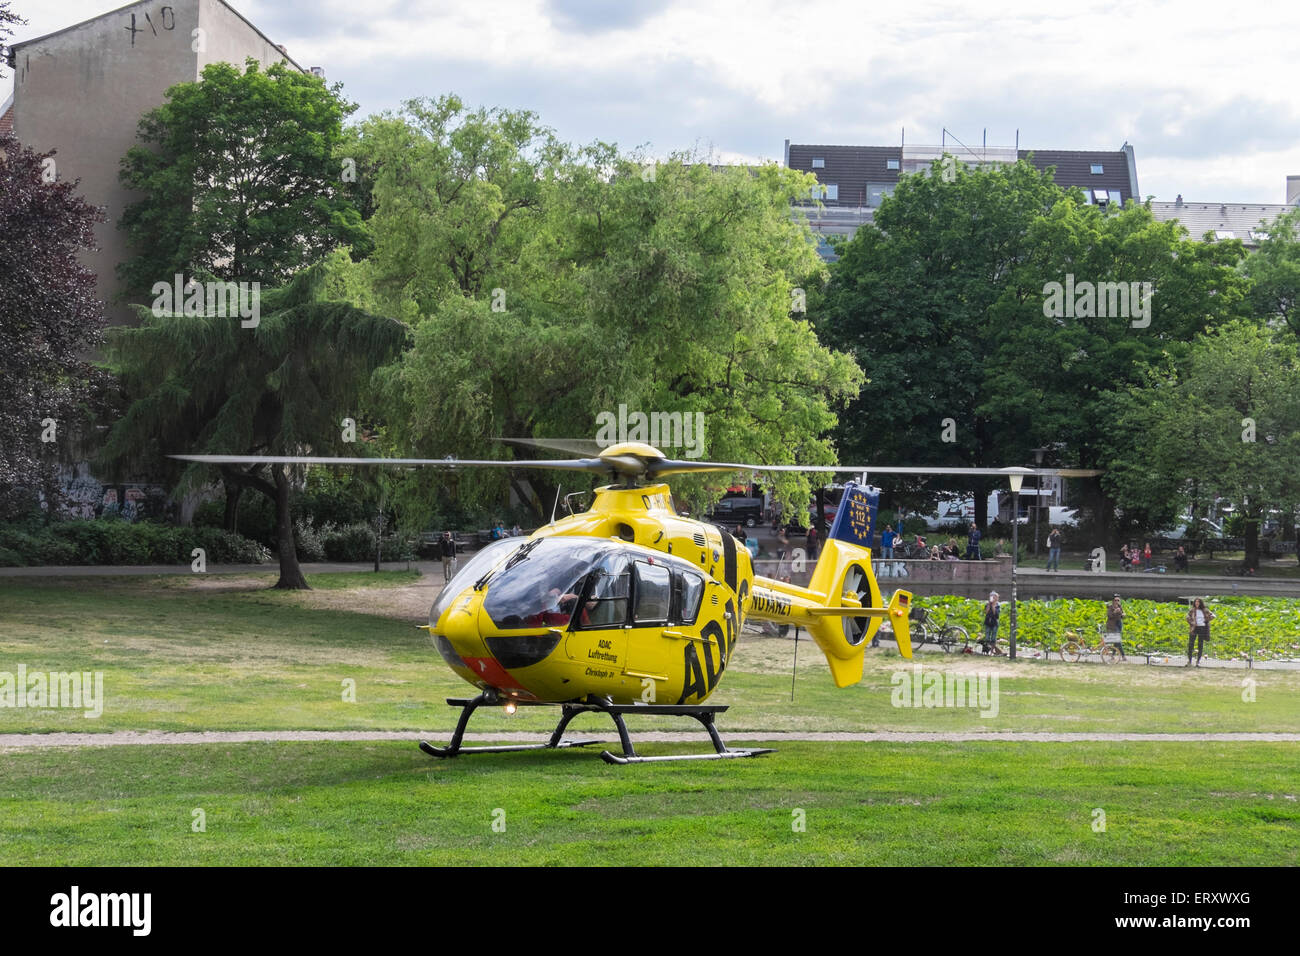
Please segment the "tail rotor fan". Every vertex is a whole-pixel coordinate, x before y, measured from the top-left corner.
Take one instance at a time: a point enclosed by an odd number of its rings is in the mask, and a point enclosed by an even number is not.
[[[872,605],[872,596],[867,575],[860,565],[854,564],[847,569],[843,582],[842,593],[847,597],[854,597],[864,608]],[[845,617],[842,624],[846,641],[852,646],[857,646],[864,640],[872,619],[865,617]]]

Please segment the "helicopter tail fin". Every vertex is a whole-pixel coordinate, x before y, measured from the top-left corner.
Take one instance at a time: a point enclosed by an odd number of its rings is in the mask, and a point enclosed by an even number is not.
[[[872,570],[870,550],[879,494],[851,483],[846,488],[837,514],[811,578],[808,589],[826,595],[826,604],[809,612],[813,620],[809,629],[827,659],[836,685],[842,688],[861,680],[865,647],[886,616],[890,619],[901,654],[906,658],[912,657],[908,624],[911,596],[907,591],[896,591],[887,607],[882,607],[881,595]]]

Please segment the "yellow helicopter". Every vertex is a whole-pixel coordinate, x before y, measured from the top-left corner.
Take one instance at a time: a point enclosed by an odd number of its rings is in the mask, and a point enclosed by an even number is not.
[[[575,715],[590,712],[609,713],[618,730],[623,754],[601,753],[611,763],[756,756],[771,750],[726,748],[714,720],[727,706],[704,704],[724,675],[745,620],[770,621],[807,630],[824,654],[837,687],[846,687],[861,680],[865,646],[887,618],[902,656],[911,658],[908,620],[912,594],[901,589],[883,606],[870,557],[879,493],[850,482],[806,587],[757,575],[745,544],[713,525],[678,515],[663,475],[697,472],[776,471],[863,472],[863,468],[752,465],[669,459],[648,443],[628,442],[610,446],[593,458],[550,460],[393,459],[193,455],[176,458],[214,464],[428,465],[437,467],[490,466],[574,470],[609,474],[615,483],[597,489],[590,509],[546,524],[531,535],[494,541],[471,556],[437,596],[426,627],[438,652],[455,673],[480,690],[476,697],[447,699],[462,710],[451,742],[444,748],[421,741],[421,750],[433,756],[584,746],[596,741],[566,739],[563,733]],[[562,718],[547,743],[465,748],[461,744],[471,714],[482,705],[549,705],[562,707]],[[626,714],[684,716],[698,720],[711,736],[714,753],[647,757],[636,754],[623,718]],[[879,473],[1006,475],[1002,469],[873,467]],[[1040,474],[1082,474],[1040,468]]]

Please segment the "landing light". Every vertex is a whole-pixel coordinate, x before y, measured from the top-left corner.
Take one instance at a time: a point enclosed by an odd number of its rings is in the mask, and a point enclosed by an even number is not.
[[[517,709],[517,704],[513,701],[509,701],[504,704],[503,709],[506,715],[513,715]]]

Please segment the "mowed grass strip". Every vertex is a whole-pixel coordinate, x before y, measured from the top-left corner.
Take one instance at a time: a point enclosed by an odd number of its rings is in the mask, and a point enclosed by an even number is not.
[[[420,628],[440,582],[425,582],[411,571],[317,576],[330,586],[311,592],[266,591],[273,576],[235,579],[191,577],[12,580],[0,581],[0,671],[103,671],[105,700],[102,717],[89,720],[77,709],[0,708],[0,732],[151,730],[399,730],[448,735],[458,714],[443,703],[448,696],[472,696],[476,690],[450,673]],[[744,636],[711,702],[732,706],[719,720],[723,731],[831,731],[1300,732],[1300,672],[1052,663],[921,653],[920,671],[972,678],[998,676],[996,707],[955,707],[895,706],[901,680],[913,681],[914,666],[889,649],[869,649],[863,682],[847,689],[834,688],[824,660],[811,641],[800,641],[793,702],[791,696],[793,641]],[[496,708],[484,708],[471,721],[473,732],[548,731],[558,717],[552,708],[524,708],[509,718]],[[688,720],[637,719],[632,729],[695,729]],[[606,718],[582,717],[574,730],[609,732]]]
[[[7,865],[639,865],[785,864],[790,865],[1295,865],[1300,863],[1300,777],[1290,745],[1193,743],[993,743],[792,743],[763,758],[610,768],[589,751],[502,754],[434,761],[406,743],[299,743],[59,749],[0,753],[0,840]],[[645,753],[681,752],[679,745],[646,745]]]

